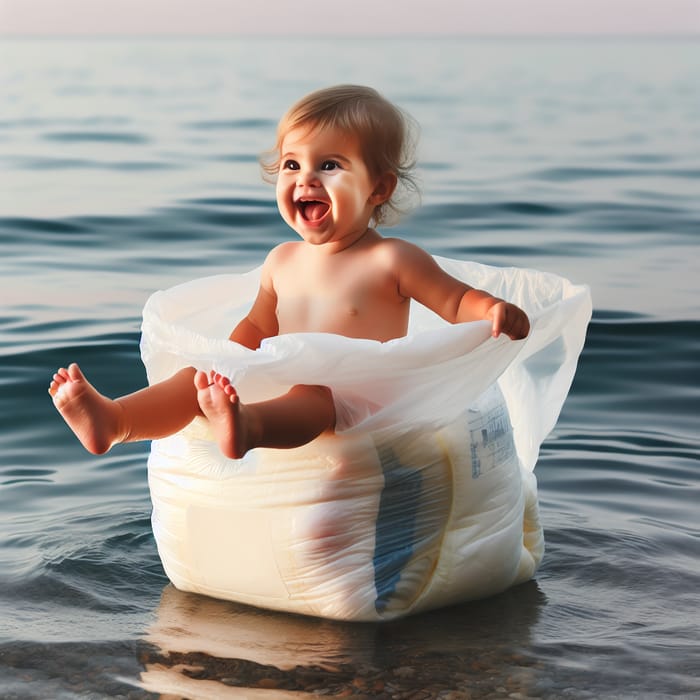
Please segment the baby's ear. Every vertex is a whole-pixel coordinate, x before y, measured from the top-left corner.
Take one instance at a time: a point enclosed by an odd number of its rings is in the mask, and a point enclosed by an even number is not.
[[[369,200],[376,206],[388,201],[391,197],[397,185],[397,177],[395,173],[391,172],[387,172],[382,175],[376,180],[375,187]]]

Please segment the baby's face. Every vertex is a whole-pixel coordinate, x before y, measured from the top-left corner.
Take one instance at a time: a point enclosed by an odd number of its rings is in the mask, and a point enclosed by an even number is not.
[[[374,208],[379,202],[375,190],[375,180],[371,177],[362,157],[358,139],[352,135],[333,129],[319,130],[304,128],[290,130],[283,139],[280,155],[280,167],[276,189],[277,203],[282,217],[306,242],[316,245],[332,243],[334,248],[342,249],[352,244],[366,232]]]

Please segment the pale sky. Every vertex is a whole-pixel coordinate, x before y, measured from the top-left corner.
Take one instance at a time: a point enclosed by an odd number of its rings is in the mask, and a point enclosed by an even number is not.
[[[700,0],[0,0],[0,35],[236,35],[321,36],[325,34],[344,35],[440,34],[489,35],[700,35]]]

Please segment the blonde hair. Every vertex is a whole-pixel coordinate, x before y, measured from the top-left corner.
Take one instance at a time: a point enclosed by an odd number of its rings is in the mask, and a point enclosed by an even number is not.
[[[397,176],[397,186],[390,199],[376,207],[373,216],[374,223],[390,225],[397,222],[401,215],[411,208],[413,196],[418,194],[418,187],[412,171],[414,167],[418,127],[412,118],[371,88],[353,85],[340,85],[315,91],[296,102],[278,123],[276,144],[260,161],[268,180],[273,181],[280,169],[280,152],[284,138],[291,130],[301,127],[307,127],[311,130],[336,129],[358,137],[364,162],[372,177],[378,177],[390,171]]]

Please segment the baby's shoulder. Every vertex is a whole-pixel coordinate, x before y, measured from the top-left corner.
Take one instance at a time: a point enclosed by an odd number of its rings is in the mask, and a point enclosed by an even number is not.
[[[288,262],[300,253],[302,242],[288,241],[279,244],[270,250],[265,261],[265,266],[270,267],[276,267],[284,264]]]
[[[377,242],[374,251],[377,255],[394,265],[400,265],[408,261],[430,257],[426,251],[418,246],[405,240],[398,238],[383,238]]]

